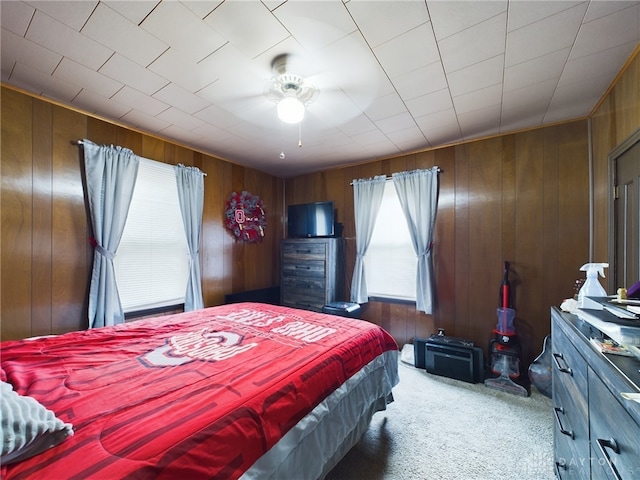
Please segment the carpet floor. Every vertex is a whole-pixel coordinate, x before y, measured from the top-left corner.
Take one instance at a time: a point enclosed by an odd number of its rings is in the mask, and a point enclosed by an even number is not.
[[[553,426],[552,401],[533,388],[529,397],[523,397],[488,388],[483,384],[472,384],[428,373],[424,370],[414,368],[412,346],[407,344],[403,350],[399,364],[400,384],[394,388],[395,401],[388,406],[386,411],[376,413],[368,429],[360,441],[327,476],[327,480],[473,480],[550,480],[555,478],[553,470]]]

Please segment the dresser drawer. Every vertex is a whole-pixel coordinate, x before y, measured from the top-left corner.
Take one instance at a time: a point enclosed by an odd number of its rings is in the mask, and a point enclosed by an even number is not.
[[[579,403],[579,406],[584,416],[585,421],[588,421],[587,412],[588,407],[586,399],[588,382],[587,377],[587,364],[585,360],[567,336],[561,329],[554,325],[552,329],[552,379],[554,389],[559,382],[565,386],[569,397]]]
[[[590,368],[589,371],[589,410],[595,414],[590,416],[590,429],[591,449],[593,457],[594,473],[593,478],[615,478],[627,479],[640,478],[640,427],[617,399],[618,395],[613,394]]]
[[[312,311],[321,312],[325,304],[324,292],[316,292],[317,294],[311,294],[295,290],[290,290],[283,293],[282,300],[283,305]]]
[[[325,265],[325,261],[308,261],[303,263],[301,262],[285,261],[282,266],[282,270],[283,278],[292,277],[309,277],[324,278],[326,274]]]
[[[306,294],[312,294],[314,290],[319,296],[323,296],[326,286],[325,277],[320,278],[288,275],[283,277],[282,285],[284,286],[286,290],[294,290],[307,291]]]
[[[298,261],[305,262],[311,260],[320,260],[324,261],[326,256],[326,244],[322,243],[286,243],[282,246],[283,261]]]
[[[590,470],[589,458],[586,454],[589,450],[589,444],[588,417],[586,412],[587,404],[586,395],[578,398],[573,398],[563,383],[554,384],[553,397],[555,464],[558,475],[562,478],[588,478]]]

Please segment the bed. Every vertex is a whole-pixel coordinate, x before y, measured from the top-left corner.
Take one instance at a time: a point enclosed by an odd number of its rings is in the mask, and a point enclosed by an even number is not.
[[[373,414],[385,408],[398,381],[396,344],[388,333],[369,322],[279,306],[256,303],[239,303],[51,337],[1,343],[1,372],[3,392],[3,451],[2,478],[111,479],[117,478],[316,479],[323,478],[355,443],[366,429]],[[21,432],[7,432],[6,392],[18,402],[36,402],[44,419],[27,418]],[[7,438],[18,445],[6,455]],[[37,432],[34,439],[20,439],[24,432]],[[23,407],[33,417],[34,405]]]

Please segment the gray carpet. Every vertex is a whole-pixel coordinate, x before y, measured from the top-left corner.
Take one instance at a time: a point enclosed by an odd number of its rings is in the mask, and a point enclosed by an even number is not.
[[[482,384],[472,384],[434,375],[413,367],[412,346],[405,346],[399,367],[400,383],[394,390],[395,401],[383,412],[376,413],[369,428],[361,440],[329,474],[326,480],[424,480],[429,479],[474,480],[537,480],[554,479],[553,466],[553,420],[551,400],[532,388],[531,397],[522,397],[488,388]]]

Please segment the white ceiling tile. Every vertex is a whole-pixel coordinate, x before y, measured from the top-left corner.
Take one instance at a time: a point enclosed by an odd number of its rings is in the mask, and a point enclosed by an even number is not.
[[[357,135],[371,131],[376,129],[375,124],[369,119],[362,115],[361,115],[340,126],[340,130],[344,133],[349,136]]]
[[[447,86],[447,82],[441,64],[436,62],[404,75],[402,75],[394,79],[394,84],[402,99],[406,101],[437,91]]]
[[[504,93],[503,97],[502,112],[502,122],[520,126],[528,122],[530,126],[541,124],[557,85],[557,80],[551,79]]]
[[[205,21],[230,42],[239,50],[251,57],[255,57],[277,43],[285,39],[290,34],[261,2],[233,1],[221,4],[216,10],[206,17]],[[238,21],[241,17],[242,23]]]
[[[414,125],[413,127],[386,134],[392,142],[401,150],[407,152],[424,149],[427,141],[419,128]]]
[[[183,88],[191,92],[196,92],[213,82],[218,78],[214,68],[208,63],[195,63],[184,56],[180,51],[170,48],[148,66],[149,70],[179,85]]]
[[[507,14],[503,13],[489,19],[451,36],[439,41],[438,45],[446,73],[452,73],[463,68],[473,65],[493,57],[504,54],[505,48],[505,37]]]
[[[356,22],[360,30],[370,46],[375,47],[392,39],[429,21],[429,15],[425,3],[413,1],[382,1],[370,2],[354,1],[346,4],[347,8]]]
[[[109,98],[115,94],[123,85],[123,84],[73,61],[67,58],[63,58],[53,74],[56,79],[83,87],[84,90],[88,90],[104,98]]]
[[[34,7],[77,31],[79,31],[86,22],[98,3],[99,2],[93,0],[73,1],[68,0],[44,1],[37,1],[29,0],[29,4]]]
[[[238,123],[237,119],[231,115],[225,110],[220,108],[214,104],[207,107],[195,113],[194,115],[206,122],[221,129],[229,128]]]
[[[575,112],[578,111],[580,116],[587,115],[590,110],[590,104],[576,101],[585,98],[600,98],[604,93],[608,87],[611,80],[611,76],[606,74],[581,79],[577,81],[569,83],[565,83],[557,86],[550,104],[549,111],[570,109]],[[576,110],[572,106],[580,104],[580,108]],[[547,115],[544,120],[547,121]]]
[[[514,65],[505,69],[504,76],[504,91],[507,92],[544,81],[551,79],[559,79],[565,67],[566,62],[570,52],[570,48],[566,48],[561,50]]]
[[[141,66],[121,55],[116,53],[100,68],[99,72],[127,85],[147,95],[151,95],[169,83],[167,79]]]
[[[458,96],[502,82],[503,77],[504,55],[499,55],[481,62],[459,70],[448,75],[448,82],[451,93],[453,97]]]
[[[34,69],[18,62],[12,70],[11,79],[12,84],[16,80],[28,90],[37,93],[43,92],[46,97],[70,103],[77,94],[81,91],[80,87],[59,80],[50,75],[42,73],[41,71]]]
[[[559,85],[581,81],[586,78],[592,78],[606,74],[612,79],[619,70],[620,65],[623,64],[637,46],[637,42],[634,41],[626,44],[611,48],[586,56],[582,56],[578,58],[569,60],[566,65],[560,79]]]
[[[640,4],[597,19],[593,21],[583,24],[575,41],[575,45],[571,52],[570,59],[575,59],[580,57],[607,50],[613,47],[633,42],[637,43],[640,42]]]
[[[193,94],[174,84],[169,84],[154,94],[153,97],[170,105],[174,106],[187,113],[192,114],[207,107],[210,103],[204,99]]]
[[[416,122],[423,133],[431,145],[435,145],[461,139],[461,134],[457,118],[453,108],[448,110],[444,110],[436,113],[416,118]]]
[[[581,24],[586,8],[586,2],[514,31],[508,33],[507,37],[506,58],[506,66],[508,67],[572,46]]]
[[[12,1],[0,1],[0,24],[4,30],[6,29],[20,36],[24,36],[35,12],[34,8],[22,2]]]
[[[125,86],[110,98],[124,105],[128,105],[133,109],[143,112],[149,115],[154,116],[169,108],[169,105],[130,87]]]
[[[224,0],[207,1],[197,0],[183,0],[180,2],[192,11],[200,18],[203,19],[219,6]]]
[[[160,119],[176,125],[179,125],[186,130],[190,131],[198,127],[203,125],[203,121],[194,116],[187,114],[176,108],[170,107],[155,116]]]
[[[626,9],[635,4],[637,8],[637,2],[631,2],[628,0],[622,1],[608,0],[606,1],[590,1],[584,20],[584,22],[590,22],[604,16],[609,15],[618,11]]]
[[[154,10],[161,0],[126,1],[118,0],[101,0],[101,2],[107,5],[111,8],[136,25],[138,25]]]
[[[193,129],[191,132],[202,137],[205,137],[209,139],[215,138],[216,139],[221,139],[230,137],[229,132],[208,123],[203,122],[201,125]]]
[[[114,50],[142,66],[147,66],[164,51],[169,47],[161,41],[137,26],[129,20],[101,2],[95,10],[82,30],[83,34]]]
[[[441,40],[475,26],[499,15],[504,14],[507,10],[507,0],[493,1],[450,1],[440,1],[428,2],[429,12],[437,40]]]
[[[170,125],[158,132],[168,137],[174,139],[179,142],[191,142],[197,140],[199,137],[199,135],[184,129],[176,125]]]
[[[387,134],[389,133],[407,129],[408,128],[415,127],[415,122],[412,116],[407,112],[403,112],[403,113],[376,121],[376,125],[383,133]]]
[[[500,105],[502,98],[502,85],[499,83],[494,85],[461,95],[452,97],[456,112],[458,115],[470,112],[495,105]]]
[[[53,52],[10,31],[3,28],[1,31],[1,38],[0,42],[6,50],[3,50],[2,61],[7,61],[14,62],[19,60],[26,65],[35,69],[40,70],[44,73],[51,74],[62,58],[62,56]]]
[[[374,49],[375,54],[386,72],[392,79],[399,76],[433,63],[439,60],[438,49],[432,32],[430,22],[417,27],[382,44]],[[398,54],[402,51],[402,55]]]
[[[102,117],[117,120],[131,110],[131,107],[106,98],[84,88],[73,100],[73,104],[78,107],[89,112],[98,114]]]
[[[439,112],[445,110],[451,110],[453,107],[451,96],[449,89],[443,87],[443,89],[418,97],[406,101],[407,108],[414,117],[419,117]]]
[[[152,132],[158,132],[168,127],[169,123],[140,111],[132,110],[119,119],[134,127],[144,127],[145,130]]]
[[[589,109],[585,108],[585,104],[579,105],[575,103],[567,102],[560,102],[558,103],[554,103],[547,113],[545,115],[544,121],[552,123],[564,121],[584,117],[590,113]],[[590,104],[595,105],[600,98],[600,94],[591,97],[581,96],[582,100],[586,99]]]
[[[458,115],[458,119],[463,137],[466,139],[476,138],[500,133],[500,105],[496,105]]]
[[[366,115],[371,119],[375,121],[378,120],[399,114],[406,111],[407,109],[404,103],[398,95],[395,93],[376,98],[366,110]]]
[[[76,31],[64,24],[40,12],[36,12],[26,34],[26,38],[34,42],[42,45],[61,55],[66,56],[73,60],[90,68],[97,70],[109,57],[114,52],[90,38]]]
[[[581,4],[586,8],[587,4],[600,3],[609,3],[598,1],[594,2],[555,0],[549,1],[510,1],[508,12],[509,17],[508,24],[508,33],[537,22],[544,19]]]
[[[382,94],[382,86],[386,78],[383,71],[371,53],[371,51],[360,34],[356,32],[342,38],[319,51],[315,52],[312,58],[317,64],[318,70],[316,74],[311,76],[310,80],[321,89],[328,87],[338,87],[354,98],[355,102],[360,105],[368,105],[373,98]],[[355,58],[361,59],[354,63]]]
[[[206,57],[226,43],[225,39],[180,2],[174,1],[170,2],[161,2],[144,20],[141,24],[142,28],[173,48],[180,50],[181,54],[194,61],[199,61]],[[175,28],[176,24],[182,25],[180,29]]]
[[[277,9],[273,13],[302,46],[305,50],[313,52],[322,48],[350,34],[356,30],[356,26],[345,6],[341,1],[326,1],[318,2],[311,1],[309,2],[287,2]]]

